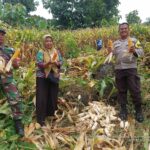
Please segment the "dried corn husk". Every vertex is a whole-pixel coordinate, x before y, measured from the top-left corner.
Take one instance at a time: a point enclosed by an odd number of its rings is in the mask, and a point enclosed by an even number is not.
[[[58,61],[58,54],[56,49],[54,48],[51,49],[53,50],[45,50],[44,53],[44,62],[47,63],[50,61],[53,63]],[[46,78],[51,70],[51,69],[55,72],[53,73],[58,73],[58,69],[56,65],[54,64],[50,64],[46,69],[45,67],[45,72],[46,76]]]
[[[0,73],[3,73],[5,69],[5,65],[6,63],[4,58],[0,56]]]
[[[20,51],[21,50],[17,49],[9,61],[6,65],[5,70],[7,72],[9,72],[11,68],[13,60],[19,56],[20,52]]]
[[[57,120],[50,122],[52,123],[46,122],[46,126],[40,128],[37,123],[33,123],[29,125],[25,131],[26,132],[24,140],[27,141],[34,143],[38,149],[44,149],[46,143],[50,148],[55,149],[59,149],[62,145],[67,146],[68,149],[71,149],[73,145],[75,150],[80,150],[85,149],[87,150],[99,148],[97,149],[112,149],[125,150],[125,147],[122,147],[122,143],[120,138],[120,140],[118,140],[111,138],[112,133],[116,125],[112,122],[114,121],[118,121],[116,114],[117,113],[114,107],[106,105],[105,103],[96,101],[90,102],[89,105],[84,108],[81,113],[77,114],[78,112],[74,111],[78,108],[74,107],[72,107],[72,103],[68,102],[63,99],[59,99],[61,104],[65,110],[63,109],[61,113],[60,112],[60,108],[55,112],[55,116]],[[61,125],[64,120],[69,120],[71,125],[63,127]],[[38,136],[36,131],[37,129],[41,129],[43,133],[39,136]],[[76,137],[70,135],[74,134],[76,133],[80,133],[79,137],[77,140]],[[94,137],[89,137],[88,134],[89,132],[91,136],[91,132],[94,133]],[[74,119],[74,116],[76,116],[76,119]]]
[[[46,142],[50,147],[51,148],[54,150],[58,147],[57,146],[58,142],[57,141],[55,137],[54,139],[54,135],[46,133],[44,134]]]
[[[31,123],[30,125],[25,127],[25,137],[27,137],[31,135],[32,134],[36,127],[35,128],[35,123]]]
[[[113,53],[111,52],[106,58],[104,62],[104,64],[108,62],[109,64],[112,59]]]
[[[52,62],[54,62],[58,60],[58,55],[56,51],[55,51],[52,57]]]
[[[102,133],[104,133],[108,136],[110,136],[115,126],[112,122],[111,124],[112,121],[117,120],[116,113],[116,112],[113,107],[109,106],[106,107],[104,103],[100,102],[92,101],[94,102],[89,103],[89,106],[85,107],[85,108],[82,113],[78,114],[77,123],[76,121],[77,130],[78,130],[82,131],[86,129],[87,131],[94,130],[98,129],[99,127],[103,127],[105,132]]]
[[[83,148],[85,144],[85,139],[84,141],[85,136],[85,132],[83,132],[79,135],[81,136],[79,137],[75,147],[74,150],[83,150]]]

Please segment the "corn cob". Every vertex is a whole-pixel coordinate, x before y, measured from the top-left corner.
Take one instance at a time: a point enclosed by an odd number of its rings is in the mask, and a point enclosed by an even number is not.
[[[108,48],[109,46],[112,50],[113,48],[113,44],[112,40],[109,39],[108,42]]]
[[[0,73],[4,72],[5,64],[5,59],[4,61],[3,57],[0,57]]]
[[[128,51],[133,45],[133,43],[131,38],[128,38]]]
[[[56,59],[57,57],[57,52],[55,52],[52,58],[53,63]]]
[[[13,55],[11,59],[13,60],[19,56],[20,52],[20,50],[18,48]]]
[[[19,48],[18,50],[15,51],[15,52],[7,64],[5,68],[5,71],[8,72],[9,72],[12,65],[13,60],[19,56],[20,52]]]

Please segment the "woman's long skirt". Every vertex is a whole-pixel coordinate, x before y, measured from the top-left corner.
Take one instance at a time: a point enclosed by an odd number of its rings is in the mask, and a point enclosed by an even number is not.
[[[52,83],[49,79],[37,77],[36,80],[36,108],[37,122],[42,125],[44,125],[45,118],[48,116],[53,116],[55,112],[55,111],[57,108],[57,104],[58,94],[59,84],[55,83]]]

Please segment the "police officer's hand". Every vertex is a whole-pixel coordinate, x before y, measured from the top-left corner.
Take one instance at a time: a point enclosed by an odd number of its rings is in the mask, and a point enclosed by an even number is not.
[[[112,48],[111,47],[107,47],[108,54],[112,52]]]
[[[135,46],[131,46],[129,50],[130,53],[134,53],[135,51]]]
[[[19,68],[20,64],[20,58],[15,58],[12,63],[14,69],[15,67],[15,69]]]

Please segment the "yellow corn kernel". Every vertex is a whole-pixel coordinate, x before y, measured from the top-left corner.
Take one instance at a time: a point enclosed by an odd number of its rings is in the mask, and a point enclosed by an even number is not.
[[[57,52],[55,52],[53,56],[52,61],[55,61],[57,57]]]
[[[108,42],[108,48],[109,46],[112,50],[113,47],[113,43],[112,40],[109,39]]]
[[[13,55],[11,59],[14,59],[18,57],[20,53],[20,50],[18,48]]]
[[[130,49],[133,44],[132,39],[130,38],[128,38],[128,49]]]

